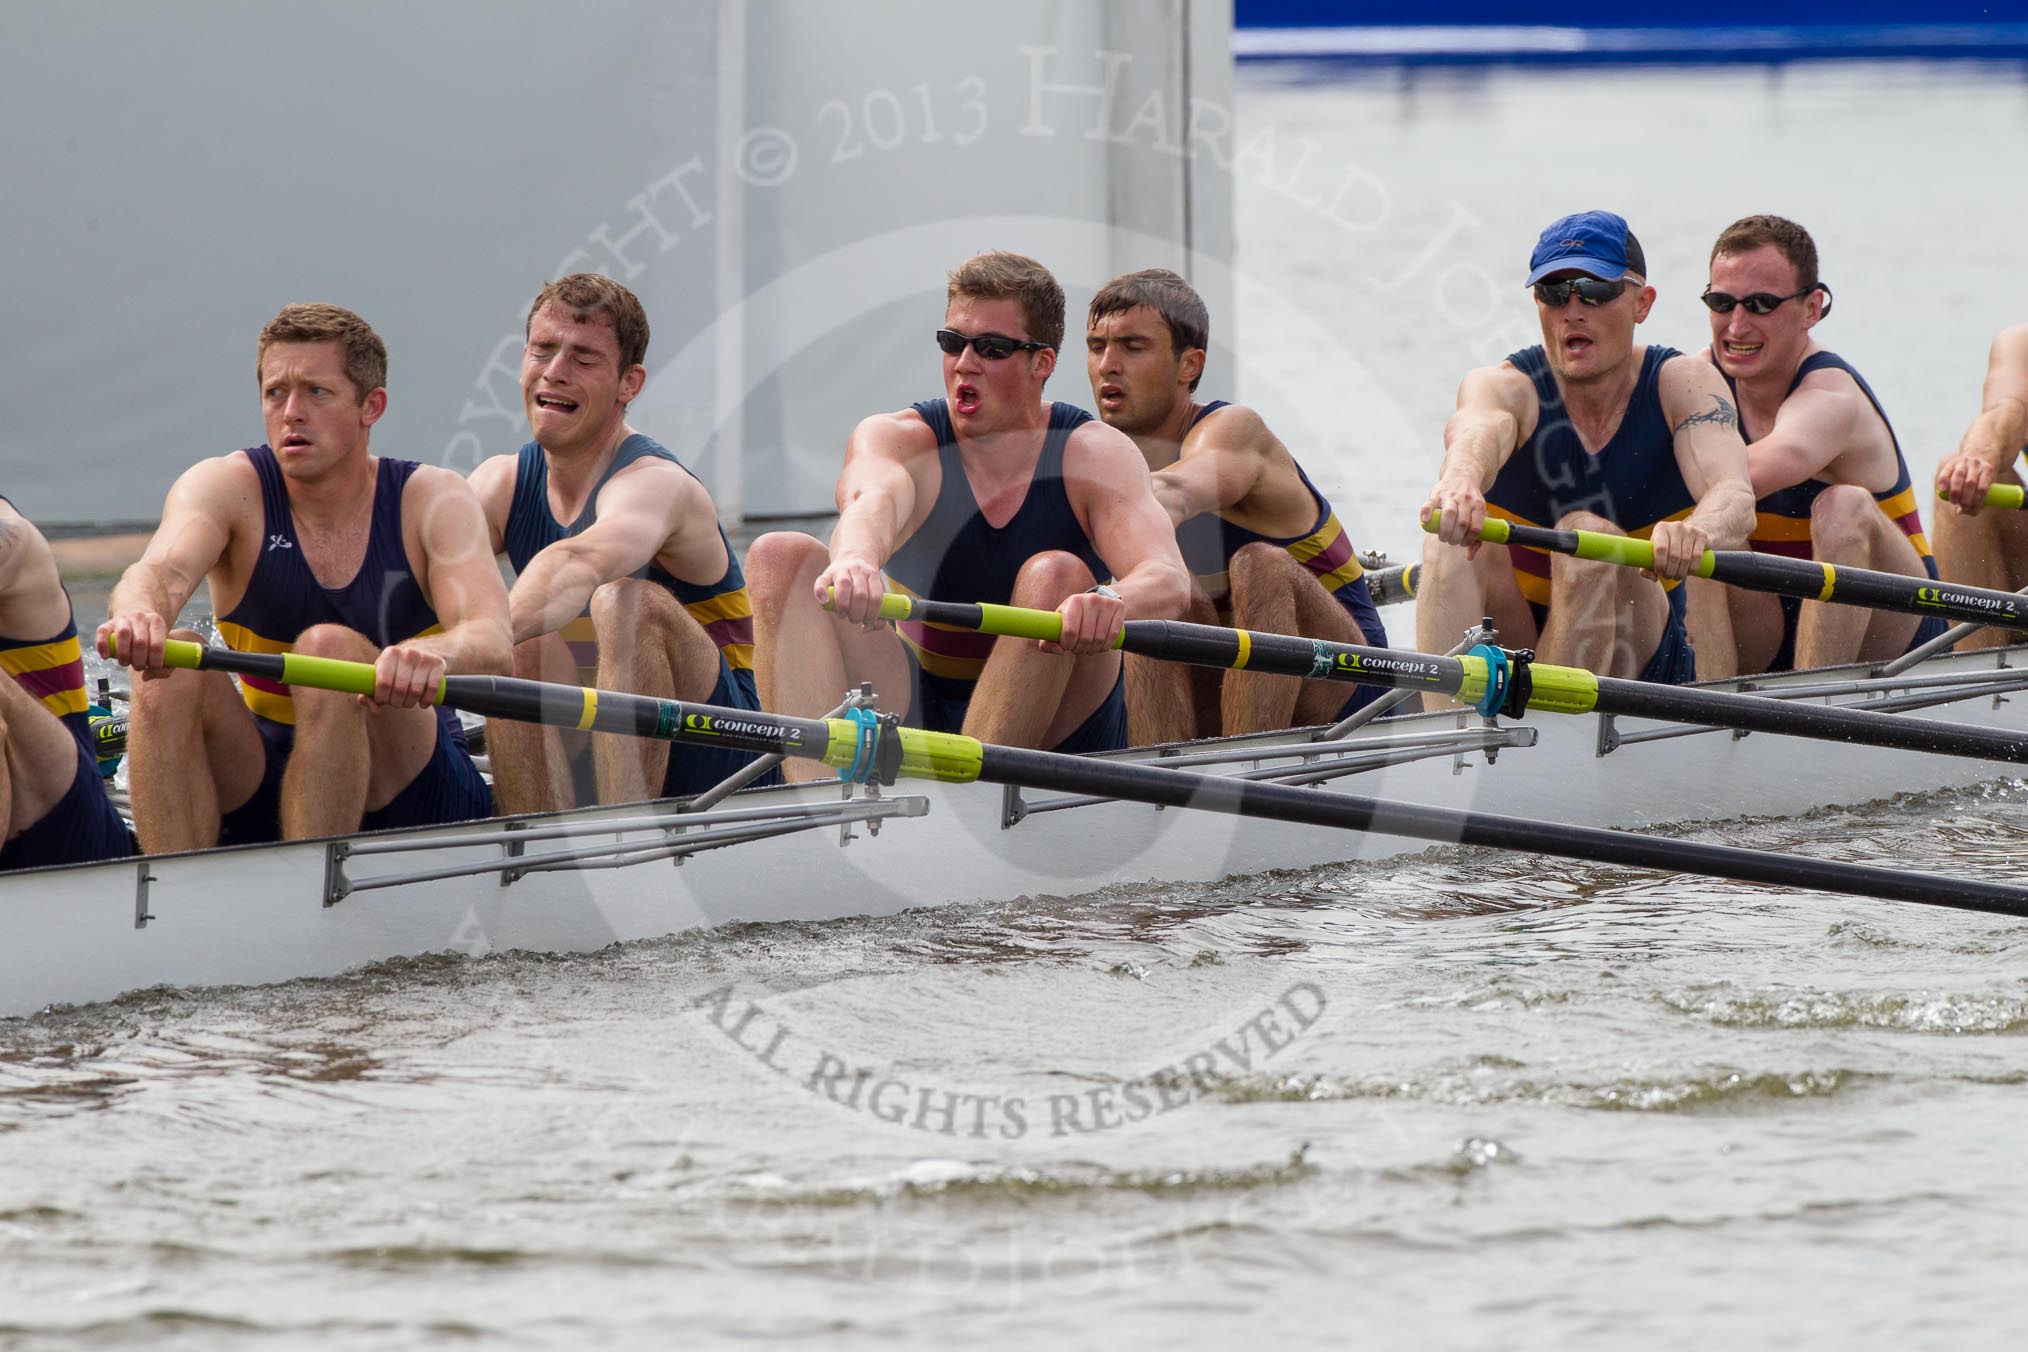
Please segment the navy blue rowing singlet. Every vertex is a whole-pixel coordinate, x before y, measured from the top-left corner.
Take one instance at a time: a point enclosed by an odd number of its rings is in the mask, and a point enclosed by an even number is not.
[[[1939,574],[1923,530],[1912,479],[1893,428],[1873,390],[1855,368],[1834,353],[1822,351],[1811,354],[1802,362],[1784,397],[1795,392],[1806,376],[1822,369],[1844,370],[1864,394],[1890,435],[1897,461],[1897,479],[1889,489],[1871,494],[1881,510],[1908,538],[1933,579]],[[1756,503],[1757,519],[1748,543],[1753,550],[1812,560],[1811,511],[1816,498],[1832,484],[1818,477],[1770,493]],[[1720,367],[1720,374],[1737,397],[1737,382]],[[1742,437],[1751,444],[1754,439],[1741,424]]]
[[[265,444],[242,451],[256,468],[263,500],[264,538],[243,597],[216,625],[227,646],[244,652],[286,653],[304,630],[321,623],[353,629],[381,648],[441,630],[438,618],[412,574],[403,541],[401,498],[418,462],[380,457],[367,546],[359,569],[351,580],[337,588],[324,588],[306,562],[295,531],[283,474],[272,449]],[[241,675],[243,701],[259,721],[293,727],[296,715],[289,687],[261,676]],[[436,710],[443,731],[463,747],[464,737],[455,713],[440,706]]]
[[[920,527],[892,555],[884,567],[890,588],[911,596],[953,602],[1010,603],[1019,569],[1034,555],[1056,549],[1078,556],[1101,581],[1108,572],[1072,508],[1063,481],[1064,450],[1072,431],[1093,419],[1084,409],[1053,401],[1046,435],[1026,497],[1012,518],[997,528],[986,522],[967,478],[945,399],[937,398],[912,405],[937,436],[941,477],[937,499]],[[903,621],[895,626],[928,680],[967,690],[979,678],[992,651],[994,636]]]
[[[1622,421],[1610,440],[1595,454],[1589,453],[1566,414],[1563,395],[1540,345],[1512,354],[1506,359],[1533,382],[1540,405],[1536,429],[1507,459],[1486,494],[1489,515],[1520,524],[1550,528],[1565,514],[1582,510],[1601,516],[1634,537],[1648,539],[1656,523],[1687,517],[1697,504],[1677,464],[1672,433],[1662,407],[1659,385],[1662,366],[1680,352],[1664,346],[1649,345]],[[1544,612],[1551,602],[1550,554],[1530,548],[1509,547],[1515,576],[1523,597]]]
[[[532,441],[519,450],[514,493],[504,532],[505,549],[517,573],[524,570],[537,553],[552,543],[584,533],[595,521],[598,491],[615,475],[646,457],[665,460],[690,473],[675,455],[649,437],[636,433],[624,439],[575,520],[567,526],[555,520],[547,497],[547,460],[540,444]],[[651,561],[638,575],[668,590],[714,641],[730,672],[750,687],[753,662],[753,611],[737,555],[719,527],[727,561],[726,571],[712,584],[696,584],[680,579]],[[595,685],[598,663],[597,635],[588,611],[567,623],[560,633],[571,650],[581,685]]]

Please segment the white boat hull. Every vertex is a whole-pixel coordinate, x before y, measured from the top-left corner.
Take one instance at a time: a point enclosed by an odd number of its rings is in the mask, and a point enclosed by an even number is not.
[[[530,872],[503,885],[507,829],[501,821],[275,846],[209,851],[10,875],[0,883],[0,1016],[27,1015],[54,1003],[95,1002],[140,987],[251,984],[334,974],[374,960],[444,951],[578,951],[735,920],[763,922],[887,914],[912,907],[1086,892],[1120,882],[1184,882],[1423,850],[1426,842],[1111,802],[1034,813],[1005,827],[1006,794],[998,786],[903,784],[885,791],[886,810],[922,812],[885,821],[876,836],[862,822],[845,848],[834,823],[693,853],[683,861]],[[1717,731],[1598,753],[1600,719],[1539,717],[1514,732],[1535,745],[1435,756],[1342,778],[1318,789],[1584,825],[1634,828],[1681,821],[1784,814],[2008,777],[2010,766],[1915,753]],[[842,789],[821,785],[742,793],[718,809],[746,816],[838,811]],[[622,841],[619,825],[670,814],[665,803],[589,810],[519,826],[600,822],[597,838],[530,843],[524,855]],[[2028,701],[1985,694],[1904,715],[2028,731]],[[1998,654],[1936,658],[1917,669],[1922,677],[2021,678]],[[1389,719],[1360,731],[1367,740],[1480,727],[1475,714]],[[1300,734],[1242,744],[1284,762]],[[463,866],[487,871],[374,888],[372,884]],[[625,838],[652,847],[669,839],[660,827]],[[1790,685],[1823,680],[1821,673],[1782,678]]]

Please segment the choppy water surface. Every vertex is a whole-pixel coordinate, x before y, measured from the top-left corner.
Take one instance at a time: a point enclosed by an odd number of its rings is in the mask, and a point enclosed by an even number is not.
[[[1456,850],[1378,865],[816,925],[734,928],[571,957],[434,958],[385,964],[344,978],[249,990],[140,992],[114,1003],[0,1024],[0,1346],[637,1346],[744,1341],[936,1347],[983,1341],[1012,1346],[1487,1343],[2019,1345],[2028,1071],[2028,923]],[[2028,785],[2015,782],[1795,820],[1696,828],[1693,837],[2018,881]],[[1385,146],[1396,193],[1426,215],[1464,187],[1412,162],[1420,146],[1484,125],[1482,102],[1542,97],[1506,76],[1477,90],[1254,89],[1242,116],[1324,137],[1328,152],[1372,166]],[[1308,250],[1252,250],[1245,268],[1291,294],[1329,284],[1328,243],[1257,195],[1241,199],[1242,238],[1309,241]],[[1427,457],[1464,353],[1405,322],[1394,387]],[[1974,368],[1898,371],[1940,427],[1970,413],[1985,336],[1939,314],[1920,322]],[[1332,455],[1370,474],[1394,514],[1427,469],[1350,439]],[[1766,106],[1837,147],[1852,105],[1812,87]],[[1420,131],[1375,136],[1358,115],[1410,98]],[[1647,73],[1648,96],[1695,105],[1710,78]],[[1374,302],[1347,282],[1320,324]],[[1722,145],[1718,131],[1681,124],[1690,156]],[[1657,204],[1674,181],[1627,172]],[[1873,185],[1849,184],[1847,203],[1874,210]],[[1967,108],[2021,93],[1979,86]],[[1278,390],[1325,406],[1331,389]],[[1705,235],[1701,208],[1673,224]]]

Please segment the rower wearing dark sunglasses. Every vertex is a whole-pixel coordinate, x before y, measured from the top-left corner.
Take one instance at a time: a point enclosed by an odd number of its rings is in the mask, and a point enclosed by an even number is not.
[[[2014,467],[2028,440],[2028,323],[2001,330],[1991,345],[1980,414],[1966,431],[1957,450],[1939,465],[1935,480],[1938,493],[1947,499],[1937,505],[1936,554],[1942,576],[1949,581],[2003,590],[2028,588],[2028,511],[2001,509],[1983,510],[1987,492],[1996,482],[2019,486],[2023,479]],[[1958,643],[1959,650],[2004,646],[2018,637],[2012,631],[1988,627]]]
[[[995,252],[971,258],[950,275],[944,325],[935,332],[946,395],[863,420],[851,435],[836,493],[840,514],[828,547],[806,535],[784,532],[762,536],[748,552],[747,573],[756,611],[756,666],[763,707],[786,715],[821,716],[850,685],[870,680],[883,705],[915,725],[1018,746],[1085,752],[1123,747],[1128,735],[1119,653],[1110,646],[1126,618],[1174,619],[1188,602],[1189,585],[1167,517],[1150,491],[1148,471],[1132,441],[1077,408],[1043,399],[1064,333],[1064,292],[1044,267],[1018,254]],[[1057,610],[1064,619],[1060,646],[914,624],[878,623],[878,606],[885,590],[950,602],[985,602]],[[825,770],[814,761],[783,768],[806,779]]]
[[[1717,371],[1664,346],[1635,344],[1634,331],[1655,303],[1641,247],[1621,216],[1590,210],[1557,221],[1541,232],[1526,281],[1533,291],[1544,342],[1466,376],[1445,435],[1444,464],[1421,517],[1440,512],[1439,533],[1426,541],[1418,590],[1418,642],[1425,651],[1443,651],[1482,616],[1493,616],[1504,645],[1535,648],[1543,660],[1621,677],[1684,683],[1697,674],[1686,630],[1682,580],[1706,548],[1737,548],[1752,524],[1752,499],[1734,406]],[[1519,523],[1647,537],[1655,545],[1655,574],[1515,547],[1477,545],[1479,530],[1489,514]]]
[[[1816,343],[1811,331],[1831,310],[1831,290],[1820,280],[1817,249],[1807,230],[1786,218],[1760,214],[1735,221],[1713,244],[1703,301],[1709,312],[1712,344],[1699,355],[1715,365],[1731,388],[1741,419],[1758,516],[1748,543],[1756,551],[1913,576],[1937,577],[1905,458],[1875,394],[1854,367]],[[1705,676],[1722,676],[1890,659],[1943,631],[1944,620],[1790,599],[1694,579],[1690,585],[1691,631]]]

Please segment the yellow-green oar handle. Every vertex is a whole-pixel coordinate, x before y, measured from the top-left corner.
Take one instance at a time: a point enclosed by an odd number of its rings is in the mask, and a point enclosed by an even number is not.
[[[1059,612],[989,603],[919,603],[916,599],[900,593],[888,592],[882,596],[878,617],[887,620],[906,620],[920,618],[926,623],[979,631],[1001,636],[1059,643],[1062,637],[1062,617]],[[1114,636],[1111,647],[1121,648],[1125,636],[1121,633]],[[933,605],[937,618],[928,618],[928,613]]]
[[[1582,530],[1551,530],[1514,524],[1502,519],[1489,517],[1482,525],[1478,536],[1485,543],[1529,546],[1566,554],[1579,558],[1650,570],[1654,567],[1654,550],[1650,541],[1629,536],[1612,535]],[[1692,571],[1698,577],[1709,578],[1718,564],[1714,553],[1706,549]],[[1423,526],[1426,532],[1434,534],[1439,530],[1440,513],[1433,512]]]
[[[264,668],[255,673],[289,685],[369,696],[375,691],[375,669],[371,664],[292,653],[276,654],[239,654],[242,669]],[[164,665],[185,669],[200,669],[206,666],[206,648],[198,643],[181,640],[170,640],[165,643]],[[440,681],[436,697],[440,703],[444,696],[444,684]]]
[[[2028,504],[2028,490],[2021,485],[2000,483],[1992,485],[1988,490],[1983,504],[1988,507],[2019,510]],[[1937,493],[1938,500],[1949,500],[1950,494],[1939,486]]]

